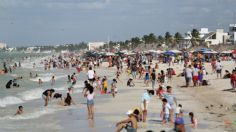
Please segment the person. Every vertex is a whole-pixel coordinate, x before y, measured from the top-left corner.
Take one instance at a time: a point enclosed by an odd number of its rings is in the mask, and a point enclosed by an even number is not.
[[[142,116],[143,114],[142,121],[145,122],[146,122],[147,114],[148,105],[150,101],[151,97],[151,95],[154,95],[154,90],[146,90],[145,93],[143,93],[141,101],[141,109],[143,113]]]
[[[174,108],[174,104],[177,105],[177,100],[173,94],[172,91],[172,87],[171,86],[167,86],[167,91],[168,92],[164,93],[164,98],[167,99],[167,100],[170,105],[172,109],[170,115],[170,122],[174,123],[173,122],[173,113],[172,112]]]
[[[66,77],[68,78],[67,83],[71,83],[71,76],[69,75]]]
[[[41,85],[42,87],[43,82],[39,77],[38,83],[40,87]]]
[[[178,108],[177,106],[175,113],[177,118],[177,116],[183,111],[182,109],[182,105],[180,104],[178,104]]]
[[[189,112],[189,115],[191,123],[190,125],[192,128],[196,128],[197,126],[197,120],[194,116],[194,113],[193,112]]]
[[[232,72],[230,79],[231,85],[233,90],[235,90],[236,88],[236,70],[235,68]]]
[[[174,130],[178,132],[185,132],[186,131],[185,128],[184,120],[183,115],[183,111],[179,111],[181,112],[176,116],[175,123],[175,125]]]
[[[128,110],[128,112],[126,113],[128,116],[128,118],[117,123],[116,126],[116,132],[122,132],[120,131],[124,128],[126,128],[128,132],[137,132],[138,125],[137,121],[138,123],[137,114],[139,114],[132,111],[133,110]]]
[[[11,86],[13,82],[12,80],[9,80],[6,85],[7,90],[8,89],[12,87]]]
[[[194,87],[198,85],[198,77],[199,69],[198,69],[196,64],[195,63],[193,70],[192,71],[193,79],[193,83]]]
[[[94,100],[95,94],[94,89],[91,85],[87,85],[86,90],[84,95],[87,99],[87,103],[88,115],[88,119],[89,119],[93,120],[94,116]]]
[[[154,69],[153,68],[151,75],[152,89],[154,90],[155,89],[156,79],[156,73]]]
[[[74,101],[73,101],[71,96],[69,92],[67,92],[67,96],[64,101],[64,106],[70,106],[71,104],[75,104]]]
[[[159,87],[156,91],[156,95],[159,96],[160,99],[164,98],[165,89],[164,91],[163,87],[165,87],[163,85],[159,85]]]
[[[54,85],[55,83],[55,76],[52,76],[51,81],[51,85]]]
[[[114,78],[111,84],[111,92],[114,99],[116,92],[117,94],[117,88],[116,83],[117,85],[117,80],[115,79]]]
[[[222,77],[222,72],[221,74],[222,70],[222,67],[219,59],[217,63],[216,62],[216,66],[217,78],[221,77],[220,78]]]
[[[231,76],[230,72],[227,70],[225,70],[225,76],[224,74],[223,79],[229,79]]]
[[[170,120],[172,109],[170,105],[167,100],[168,99],[163,98],[165,99],[162,99],[162,104],[163,102],[162,106],[162,110],[160,114],[160,115],[162,118],[162,123],[165,124],[169,122]]]
[[[189,65],[189,66],[185,68],[184,72],[186,84],[186,87],[188,87],[190,82],[192,79],[192,72],[191,65]]]
[[[106,95],[107,92],[108,84],[106,78],[104,77],[102,81],[103,83],[103,90]]]
[[[145,78],[145,82],[146,86],[149,86],[149,83],[150,77],[148,72],[146,72],[145,76],[144,80]]]
[[[42,96],[45,102],[45,105],[43,106],[47,106],[49,101],[53,96],[51,95],[56,91],[53,89],[49,89],[45,90],[42,94]]]
[[[15,115],[19,115],[23,114],[24,110],[23,111],[23,106],[19,106],[17,112],[16,111]]]
[[[127,82],[127,86],[132,87],[136,86],[135,85],[132,78],[129,78]]]
[[[163,70],[161,70],[161,74],[160,72],[158,79],[159,78],[160,83],[163,84],[165,83],[165,74]]]
[[[88,79],[91,83],[92,82],[94,81],[94,76],[95,74],[93,69],[92,71],[92,67],[89,67],[89,69],[87,73]]]

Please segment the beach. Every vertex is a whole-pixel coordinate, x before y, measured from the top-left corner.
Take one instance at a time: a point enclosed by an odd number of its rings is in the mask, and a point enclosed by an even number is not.
[[[41,95],[43,91],[49,88],[53,88],[64,95],[67,90],[67,75],[77,71],[75,68],[65,69],[53,69],[44,71],[42,65],[40,65],[40,60],[46,59],[44,57],[22,62],[22,67],[15,70],[12,73],[4,75],[0,75],[1,79],[0,118],[0,131],[7,132],[16,131],[20,132],[43,131],[47,132],[56,131],[64,132],[69,131],[73,132],[78,131],[94,131],[98,132],[107,131],[115,131],[116,123],[121,120],[127,118],[126,112],[130,109],[140,108],[141,98],[146,89],[151,89],[151,85],[146,87],[143,79],[134,79],[135,87],[127,87],[125,82],[130,78],[125,71],[125,66],[123,72],[120,76],[120,80],[117,85],[118,89],[118,93],[114,99],[111,94],[100,94],[100,91],[96,91],[95,100],[95,112],[94,121],[87,119],[87,112],[86,99],[83,97],[82,90],[84,86],[83,82],[87,79],[85,70],[80,73],[77,73],[78,81],[74,89],[72,97],[76,104],[71,106],[66,107],[57,105],[57,100],[52,100],[47,107],[43,106],[43,101]],[[216,79],[216,74],[211,74],[211,67],[210,63],[205,63],[204,66],[209,73],[206,77],[206,79],[210,80],[210,86],[191,87],[192,84],[187,88],[181,86],[185,85],[184,77],[178,77],[174,76],[171,82],[165,84],[173,87],[173,92],[177,99],[177,101],[183,105],[185,122],[186,124],[190,123],[188,116],[188,112],[194,112],[196,117],[198,120],[198,127],[194,129],[186,127],[187,131],[206,132],[213,131],[211,132],[235,131],[236,129],[235,124],[225,123],[226,122],[234,122],[236,114],[232,107],[235,102],[235,92],[226,91],[231,88],[229,79]],[[162,130],[169,131],[173,131],[173,126],[162,125],[160,114],[162,103],[158,96],[152,96],[149,106],[147,121],[146,123],[139,122],[138,125],[139,126],[138,131],[143,132],[150,130],[158,132]],[[101,67],[94,69],[99,77],[107,76],[109,85],[113,78],[115,78],[116,68],[114,67],[108,67],[108,63],[104,62]],[[23,76],[23,80],[18,81],[23,87],[11,89],[5,89],[5,82],[15,76]],[[39,74],[39,78],[42,78],[44,82],[43,86],[39,87],[37,83],[38,78],[30,79],[28,77],[29,71]],[[235,63],[232,61],[222,61],[223,70],[231,70],[236,67]],[[15,114],[16,110],[19,105],[24,105],[24,114],[17,116],[12,116]],[[175,69],[177,75],[183,71],[183,65],[174,64],[176,65],[170,67]],[[159,68],[157,72],[168,69],[168,64],[159,63]],[[54,86],[49,85],[52,74],[56,76],[56,82]],[[33,61],[38,66],[35,68],[32,67]],[[208,105],[209,109],[206,108]]]

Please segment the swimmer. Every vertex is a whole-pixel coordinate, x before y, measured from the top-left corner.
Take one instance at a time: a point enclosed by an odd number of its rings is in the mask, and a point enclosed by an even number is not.
[[[23,106],[19,106],[17,112],[16,111],[15,115],[19,115],[23,114],[24,110],[23,112]]]

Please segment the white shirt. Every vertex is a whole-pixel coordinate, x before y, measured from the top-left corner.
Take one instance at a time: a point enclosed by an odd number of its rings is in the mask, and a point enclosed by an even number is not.
[[[169,103],[167,103],[164,107],[164,113],[166,114],[170,114],[170,111],[171,107]]]
[[[216,70],[221,70],[221,64],[222,63],[218,62],[216,64]]]
[[[86,95],[87,93],[87,100],[93,100],[94,98],[94,91],[91,95],[89,91],[87,91]]]
[[[193,76],[198,76],[198,73],[199,69],[198,68],[194,68],[193,71]]]
[[[192,77],[192,69],[188,68],[186,68],[185,71],[187,73],[185,73],[187,77],[193,78]]]
[[[93,79],[94,77],[94,71],[93,70],[89,70],[87,74],[88,75],[88,79]]]

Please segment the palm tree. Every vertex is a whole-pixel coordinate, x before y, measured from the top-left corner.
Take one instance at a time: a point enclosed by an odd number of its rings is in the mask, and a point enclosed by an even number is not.
[[[174,36],[174,44],[177,45],[175,44],[180,44],[180,43],[183,38],[181,34],[182,33],[176,32]]]
[[[197,29],[193,29],[191,32],[192,37],[191,42],[193,46],[200,44],[199,43],[199,39],[200,39],[199,35],[200,35],[199,31]]]
[[[157,38],[157,42],[160,47],[165,41],[165,40],[160,34]]]
[[[172,35],[168,32],[166,32],[165,35],[165,41],[166,45],[170,45],[171,44],[173,39],[172,40]]]

